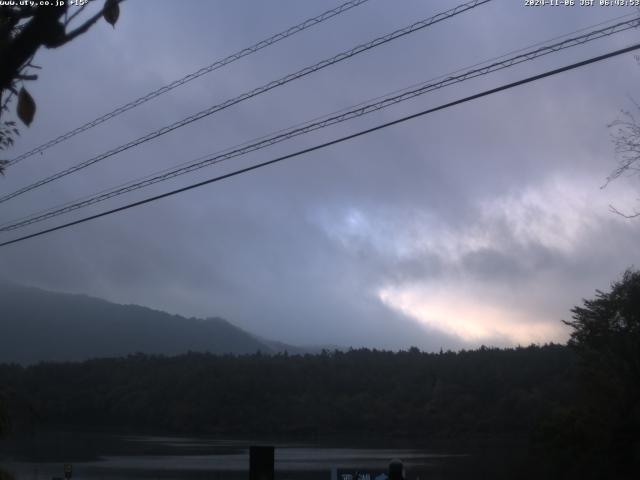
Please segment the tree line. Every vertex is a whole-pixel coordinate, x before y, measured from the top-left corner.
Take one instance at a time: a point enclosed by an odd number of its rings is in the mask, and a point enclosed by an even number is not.
[[[365,349],[325,352],[319,355],[219,355],[195,353],[172,357],[139,354],[121,358],[92,360],[79,363],[47,363],[26,367],[15,365],[0,365],[0,383],[20,397],[28,400],[37,421],[46,424],[84,427],[119,426],[194,433],[296,433],[325,434],[358,432],[401,435],[448,435],[466,432],[526,432],[572,392],[568,387],[573,381],[575,357],[572,351],[559,345],[501,350],[485,348],[479,350],[436,354],[424,353],[415,348],[397,353]]]

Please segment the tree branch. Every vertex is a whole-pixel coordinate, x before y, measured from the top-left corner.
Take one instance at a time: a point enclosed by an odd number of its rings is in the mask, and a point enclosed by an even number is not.
[[[640,217],[640,212],[635,211],[633,214],[626,214],[620,211],[612,205],[610,203],[609,207],[610,211],[627,219],[631,219],[633,218]]]
[[[21,80],[25,80],[30,81],[37,80],[38,76],[34,74],[20,74],[16,76],[16,79]]]
[[[87,20],[81,25],[72,31],[66,34],[61,45],[67,43],[82,34],[89,30],[89,28],[95,24],[104,14],[106,3],[106,1],[102,9],[93,16]],[[73,17],[80,12],[76,12],[69,20],[70,22]],[[118,5],[125,0],[117,0]]]
[[[104,8],[100,10],[100,11],[90,18],[83,24],[77,28],[72,31],[67,33],[62,39],[60,45],[64,45],[78,36],[83,34],[87,32],[91,26],[92,26],[102,17]]]
[[[73,19],[81,13],[88,5],[88,3],[83,4],[78,10],[67,19],[65,23],[65,27],[69,25],[73,20]]]

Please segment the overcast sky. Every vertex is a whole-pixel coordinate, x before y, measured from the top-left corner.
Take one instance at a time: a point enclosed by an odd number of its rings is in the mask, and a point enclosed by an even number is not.
[[[620,277],[624,269],[638,264],[640,220],[627,220],[608,211],[610,203],[623,210],[633,210],[638,197],[638,178],[622,179],[600,189],[616,162],[608,126],[639,97],[640,67],[632,53],[429,115],[373,134],[119,214],[0,249],[0,273],[12,281],[53,290],[88,294],[117,302],[140,304],[187,316],[220,316],[258,335],[291,343],[404,348],[413,345],[429,350],[566,341],[568,333],[561,320],[570,318],[570,309]],[[1,223],[102,190],[340,109],[634,11],[616,7],[524,7],[524,0],[495,1],[259,96],[0,205]],[[27,85],[38,105],[36,120],[19,138],[11,158],[133,99],[340,3],[335,1],[210,1],[127,0],[114,31],[105,21],[63,49],[39,51],[40,79]],[[207,75],[9,169],[0,182],[0,192],[7,193],[175,121],[359,44],[457,5],[460,0],[372,0],[333,19]],[[401,105],[190,174],[30,228],[0,235],[2,241],[313,145],[526,76],[629,45],[638,40],[638,30],[630,31],[419,97]]]

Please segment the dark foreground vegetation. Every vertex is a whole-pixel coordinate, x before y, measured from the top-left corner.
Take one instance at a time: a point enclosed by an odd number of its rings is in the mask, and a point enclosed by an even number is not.
[[[0,381],[11,424],[17,429],[64,426],[86,429],[110,428],[216,434],[281,434],[311,437],[334,434],[376,435],[411,438],[422,441],[480,436],[524,439],[529,453],[553,466],[553,471],[593,478],[623,478],[640,467],[640,272],[629,272],[607,293],[598,292],[596,298],[573,310],[573,334],[568,346],[552,345],[510,349],[481,348],[475,351],[424,353],[415,348],[397,353],[364,349],[311,355],[217,355],[193,353],[172,357],[137,354],[123,358],[99,359],[76,363],[43,363],[26,367],[7,364],[0,366]]]

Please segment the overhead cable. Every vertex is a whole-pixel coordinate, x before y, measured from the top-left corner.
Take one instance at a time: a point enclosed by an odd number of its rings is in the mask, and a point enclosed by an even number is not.
[[[115,109],[66,133],[44,143],[28,151],[9,161],[6,166],[9,167],[25,159],[42,152],[81,133],[97,126],[172,90],[200,77],[221,68],[247,56],[312,27],[365,3],[370,0],[350,0],[335,8],[300,23],[259,42],[243,49],[172,82]]]
[[[83,169],[103,160],[168,133],[251,98],[340,62],[404,36],[408,35],[477,7],[493,0],[473,0],[393,32],[352,48],[339,54],[276,80],[219,104],[210,107],[174,123],[87,160],[0,197],[0,204],[20,195]]]
[[[474,69],[469,70],[461,74],[447,77],[438,82],[424,84],[398,94],[389,96],[379,101],[358,106],[349,110],[289,129],[280,132],[274,135],[261,138],[254,142],[249,143],[198,159],[178,167],[170,169],[136,182],[130,182],[120,187],[104,191],[77,201],[18,220],[0,225],[0,232],[6,232],[44,221],[142,188],[250,153],[301,135],[362,116],[408,100],[435,90],[491,73],[562,50],[582,44],[636,27],[640,26],[640,16],[605,28],[594,30],[583,35],[545,46]]]
[[[636,44],[585,60],[516,81],[457,100],[388,122],[345,136],[289,154],[282,156],[193,184],[96,214],[14,239],[0,243],[0,247],[7,246],[56,231],[64,229],[96,219],[133,208],[172,196],[251,171],[322,149],[356,138],[420,117],[442,110],[542,79],[640,49],[640,42]]]

